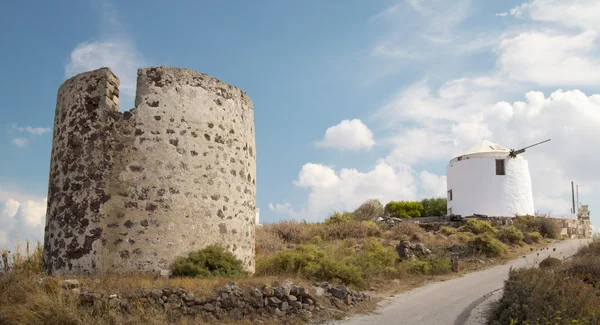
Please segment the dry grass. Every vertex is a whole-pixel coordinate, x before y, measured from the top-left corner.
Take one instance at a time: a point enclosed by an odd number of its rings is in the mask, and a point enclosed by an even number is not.
[[[257,265],[275,258],[282,252],[292,252],[299,247],[308,245],[324,253],[329,262],[317,272],[286,272],[280,269],[273,269],[248,278],[233,278],[241,288],[259,287],[273,284],[284,279],[288,279],[299,285],[310,287],[316,281],[328,276],[335,282],[340,282],[341,264],[358,268],[360,278],[365,281],[362,287],[379,298],[414,288],[433,281],[443,281],[464,273],[482,269],[518,256],[534,248],[543,247],[546,243],[508,246],[506,255],[495,259],[490,259],[478,256],[465,256],[459,261],[460,273],[446,273],[445,257],[396,263],[395,247],[399,240],[406,239],[422,243],[436,254],[464,249],[472,234],[467,232],[442,234],[424,231],[418,224],[406,222],[385,230],[374,223],[349,220],[344,222],[320,223],[308,223],[289,221],[263,225],[256,228],[256,253]],[[105,307],[81,307],[70,296],[46,291],[44,287],[35,282],[44,276],[49,283],[59,283],[63,278],[43,275],[41,271],[41,245],[32,250],[27,243],[24,254],[2,254],[0,281],[0,324],[144,324],[203,324],[207,322],[190,317],[175,318],[163,311],[136,306],[133,311],[127,314]],[[192,293],[199,299],[216,296],[216,291],[232,279],[222,278],[205,279],[177,278],[165,279],[148,276],[107,275],[98,276],[68,276],[69,279],[78,279],[82,286],[94,292],[122,295],[140,289],[163,288],[167,287],[180,288]],[[318,318],[341,318],[345,315],[368,312],[376,308],[376,300],[362,304],[349,312],[329,310],[314,316]],[[250,321],[221,321],[220,323],[250,324]],[[302,318],[287,321],[287,324],[304,323]],[[275,324],[276,320],[267,320],[262,324]],[[430,270],[420,275],[418,270]]]

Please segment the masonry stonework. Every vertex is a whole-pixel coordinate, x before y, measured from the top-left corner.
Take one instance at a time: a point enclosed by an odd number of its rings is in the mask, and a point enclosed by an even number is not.
[[[166,67],[153,67],[138,70],[135,108],[124,113],[118,111],[119,79],[107,68],[82,73],[65,81],[58,91],[51,158],[44,249],[44,269],[51,274],[157,272],[169,268],[175,258],[213,244],[221,244],[239,258],[250,273],[254,273],[254,248],[256,209],[256,158],[253,103],[243,91],[207,75],[186,69]]]

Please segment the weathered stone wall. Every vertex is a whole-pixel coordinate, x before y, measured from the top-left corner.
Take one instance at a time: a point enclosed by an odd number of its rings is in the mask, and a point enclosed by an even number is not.
[[[570,219],[560,218],[550,218],[558,224],[561,229],[561,235],[567,238],[592,238],[592,231],[590,222],[587,220]],[[489,221],[496,227],[500,227],[512,225],[514,221],[514,217],[486,217],[480,219]]]
[[[168,268],[175,258],[214,243],[223,245],[239,258],[250,273],[254,271],[254,231],[256,212],[256,166],[253,104],[243,91],[204,74],[185,69],[162,67],[139,69],[135,104],[136,108],[123,114],[118,112],[118,80],[108,68],[82,73],[64,82],[58,92],[51,159],[44,255],[44,267],[49,273],[156,272]]]

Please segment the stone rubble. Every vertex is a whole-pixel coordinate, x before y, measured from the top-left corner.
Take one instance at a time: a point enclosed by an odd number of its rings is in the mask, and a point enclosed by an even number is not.
[[[407,240],[401,240],[396,247],[396,250],[399,256],[399,260],[402,261],[414,258],[415,257],[425,257],[433,253],[426,247],[421,243],[415,244]]]
[[[146,289],[140,289],[124,294],[93,292],[86,288],[81,288],[77,280],[64,280],[58,285],[48,287],[47,282],[44,278],[36,282],[54,291],[59,289],[79,296],[79,303],[83,306],[119,309],[123,312],[129,312],[138,305],[147,308],[160,308],[178,315],[200,315],[205,319],[220,320],[227,317],[236,320],[247,318],[256,319],[268,317],[292,317],[296,316],[309,317],[325,309],[324,302],[330,301],[330,306],[343,311],[347,311],[363,301],[370,301],[372,297],[367,294],[355,291],[343,285],[333,286],[327,282],[317,283],[310,288],[296,285],[289,281],[283,281],[270,286],[255,287],[244,290],[239,287],[237,283],[230,281],[219,290],[213,298],[197,299],[192,293],[180,288]]]

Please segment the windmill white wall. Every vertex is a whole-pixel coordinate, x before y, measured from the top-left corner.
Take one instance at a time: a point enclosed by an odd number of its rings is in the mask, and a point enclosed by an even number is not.
[[[515,158],[508,158],[509,150],[488,141],[483,141],[479,145],[452,159],[447,167],[448,214],[467,216],[475,214],[481,214],[491,216],[508,216],[534,214],[534,209],[531,180],[527,161],[520,155]],[[504,164],[504,175],[497,175],[497,160],[500,165]]]

